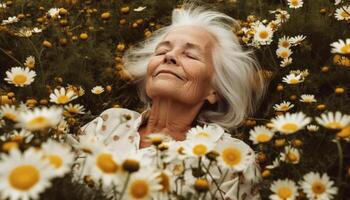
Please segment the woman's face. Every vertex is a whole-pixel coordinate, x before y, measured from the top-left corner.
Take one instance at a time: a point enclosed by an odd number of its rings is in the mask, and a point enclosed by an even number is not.
[[[212,59],[212,49],[215,43],[215,40],[213,36],[203,28],[194,26],[184,26],[175,29],[167,34],[157,46],[149,62],[147,70],[146,87],[146,94],[152,99],[155,97],[163,97],[170,98],[188,104],[195,104],[208,99],[212,104],[217,100],[210,94],[214,91],[211,84],[214,71]]]

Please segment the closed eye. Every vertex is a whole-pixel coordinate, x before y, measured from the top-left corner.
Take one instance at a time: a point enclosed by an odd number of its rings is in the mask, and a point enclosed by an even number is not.
[[[199,59],[197,57],[187,53],[186,56],[192,59],[197,60]]]

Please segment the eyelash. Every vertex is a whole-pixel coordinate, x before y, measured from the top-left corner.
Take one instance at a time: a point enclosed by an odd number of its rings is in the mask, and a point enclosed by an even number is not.
[[[185,52],[184,53],[185,55],[190,58],[196,60],[197,60],[199,59],[194,56],[191,56],[191,55]],[[158,53],[154,54],[157,56],[163,55],[167,53],[167,51],[163,51]]]

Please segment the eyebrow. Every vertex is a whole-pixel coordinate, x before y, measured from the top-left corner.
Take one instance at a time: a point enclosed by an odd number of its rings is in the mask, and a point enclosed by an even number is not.
[[[187,42],[184,46],[186,47],[184,48],[190,49],[194,49],[198,51],[202,54],[203,53],[201,47],[199,45]],[[161,42],[157,45],[155,49],[158,49],[159,47],[165,45],[163,46],[167,46],[171,47],[172,46],[170,42],[171,41],[163,41]]]

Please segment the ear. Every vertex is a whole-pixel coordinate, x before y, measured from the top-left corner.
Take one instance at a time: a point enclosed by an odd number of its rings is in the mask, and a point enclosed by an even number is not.
[[[206,98],[210,104],[215,104],[218,100],[218,96],[216,91],[212,89],[211,89],[208,96]]]

